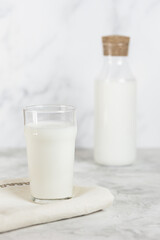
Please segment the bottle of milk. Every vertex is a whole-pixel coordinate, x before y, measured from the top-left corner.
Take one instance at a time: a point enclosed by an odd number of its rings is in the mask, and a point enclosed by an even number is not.
[[[101,73],[95,84],[95,130],[94,153],[94,158],[97,163],[105,165],[128,165],[133,163],[136,158],[136,82],[130,70],[128,62],[128,53],[129,37],[123,36],[108,36],[102,37],[104,57],[104,65]]]

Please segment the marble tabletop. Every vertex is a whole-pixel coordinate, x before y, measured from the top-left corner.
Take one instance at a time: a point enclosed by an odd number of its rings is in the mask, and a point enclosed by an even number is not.
[[[76,152],[75,175],[75,184],[92,186],[96,184],[105,187],[109,188],[115,197],[114,204],[106,210],[85,216],[55,222],[31,227],[0,234],[0,240],[23,240],[30,239],[39,240],[43,239],[68,240],[90,239],[105,240],[103,239],[112,240],[136,240],[156,240],[160,239],[160,149],[152,149],[138,150],[137,162],[133,166],[117,167],[106,167],[95,164],[93,160],[93,150],[79,149]],[[24,149],[7,149],[0,151],[0,179],[23,177],[28,176],[27,167],[26,154]]]

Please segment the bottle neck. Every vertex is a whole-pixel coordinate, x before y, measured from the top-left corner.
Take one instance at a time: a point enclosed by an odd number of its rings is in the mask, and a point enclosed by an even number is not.
[[[107,80],[107,79],[116,80],[118,81],[120,79],[129,79],[133,78],[132,71],[131,73],[130,67],[128,61],[128,56],[104,56],[104,62],[100,78]]]
[[[107,64],[111,65],[124,66],[128,66],[128,56],[104,56],[104,62],[105,66]]]

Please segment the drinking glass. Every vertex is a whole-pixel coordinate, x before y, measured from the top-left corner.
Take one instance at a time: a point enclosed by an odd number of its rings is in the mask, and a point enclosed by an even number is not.
[[[75,143],[77,129],[75,109],[73,106],[61,105],[35,105],[24,108],[24,130],[26,142],[27,154],[29,171],[30,181],[30,188],[33,201],[44,202],[47,200],[61,199],[72,198],[73,180],[73,167],[74,163]]]

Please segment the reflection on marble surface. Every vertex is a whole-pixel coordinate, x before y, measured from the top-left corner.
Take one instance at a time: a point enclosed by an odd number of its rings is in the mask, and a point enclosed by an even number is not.
[[[159,199],[160,193],[160,150],[139,150],[137,162],[133,166],[119,167],[108,167],[96,165],[93,161],[92,154],[92,150],[81,150],[76,151],[75,178],[75,183],[78,184],[88,186],[98,185],[109,188],[115,196],[115,202],[109,209],[93,214],[84,217],[80,217],[23,229],[6,233],[0,235],[0,240],[14,240],[33,239],[31,238],[42,240],[54,238],[60,240],[96,239],[101,240],[107,239],[112,240],[122,240],[126,239],[131,240],[143,239],[148,240],[158,240],[160,236],[159,221],[160,223],[160,203]],[[27,176],[27,163],[25,155],[25,151],[21,149],[13,150],[8,149],[4,151],[0,151],[0,178],[10,178]]]
[[[154,0],[126,0],[120,1],[100,0],[63,0],[59,1],[53,0],[0,0],[0,7],[0,117],[0,147],[19,147],[24,146],[22,108],[25,105],[46,103],[65,104],[72,104],[76,106],[78,118],[78,130],[77,146],[85,147],[89,147],[93,146],[93,83],[101,68],[102,58],[101,36],[111,34],[125,34],[131,36],[130,57],[132,67],[138,82],[138,146],[145,147],[158,147],[160,143],[160,112],[159,103],[160,97],[159,92],[160,80],[159,64],[160,46],[159,48],[160,36],[159,24],[160,16],[160,1]]]

